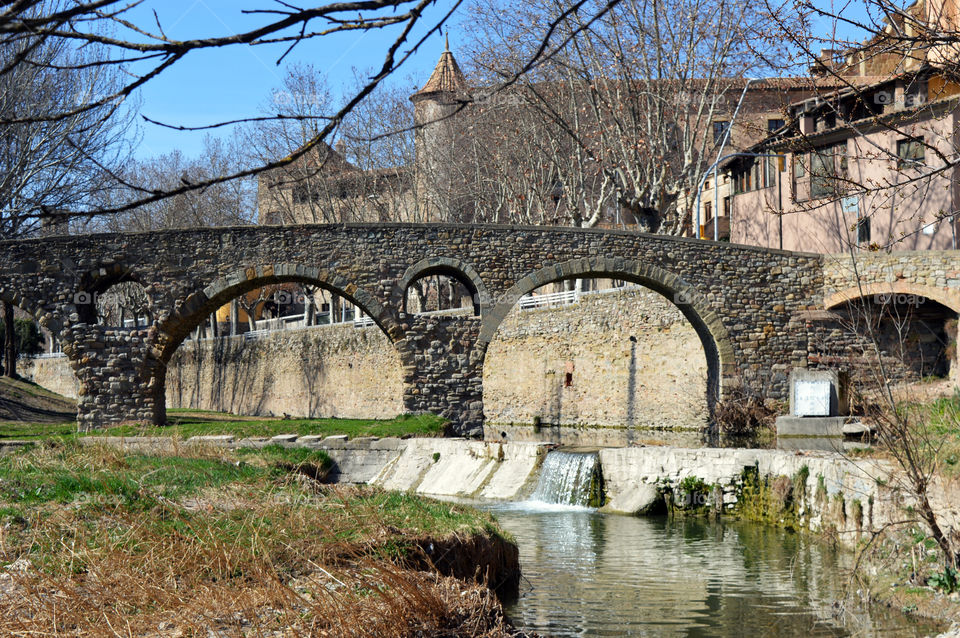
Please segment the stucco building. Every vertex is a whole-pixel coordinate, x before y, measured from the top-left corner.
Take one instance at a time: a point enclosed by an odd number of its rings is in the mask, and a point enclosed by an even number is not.
[[[960,210],[960,175],[955,165],[958,152],[960,86],[953,75],[960,57],[952,45],[938,44],[936,38],[921,38],[925,24],[928,33],[957,32],[957,4],[955,0],[922,0],[860,47],[846,51],[825,50],[812,71],[846,82],[847,86],[790,104],[787,126],[747,150],[754,156],[734,158],[723,167],[733,187],[731,241],[762,246],[812,252],[833,253],[854,249],[924,250],[957,248],[957,215]]]
[[[564,189],[581,190],[585,206],[603,209],[594,223],[602,227],[650,229],[648,219],[619,205],[610,188],[599,186],[599,178],[571,185],[547,168],[532,179],[540,184],[515,198],[487,197],[486,191],[500,188],[511,178],[510,151],[501,150],[497,135],[538,136],[545,124],[529,123],[545,116],[533,111],[517,87],[495,96],[470,85],[448,46],[428,80],[413,96],[415,160],[412,165],[367,172],[349,163],[338,150],[322,144],[289,167],[260,176],[258,200],[263,223],[378,221],[434,221],[569,224],[572,218]],[[846,84],[829,77],[767,79],[753,82],[733,79],[722,81],[723,93],[712,116],[698,125],[707,141],[707,166],[721,153],[739,152],[786,125],[789,104]],[[684,234],[711,236],[716,223],[722,237],[728,237],[731,185],[723,174],[718,185],[711,176],[704,185],[700,198],[700,229],[694,227],[696,196],[692,189],[677,196],[677,213],[691,215]],[[540,211],[539,216],[529,215],[531,192]],[[698,90],[699,80],[688,83],[687,90]],[[574,156],[573,148],[556,152]],[[544,155],[543,165],[557,160]],[[515,170],[531,170],[528,165]]]

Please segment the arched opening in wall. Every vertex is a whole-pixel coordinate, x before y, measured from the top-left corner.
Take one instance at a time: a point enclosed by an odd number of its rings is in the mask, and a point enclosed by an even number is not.
[[[303,282],[288,282],[264,286],[247,292],[234,298],[219,308],[196,327],[189,338],[199,340],[257,333],[270,333],[280,330],[298,329],[319,325],[355,323],[367,326],[374,324],[373,320],[359,307],[347,298],[314,284]]]
[[[357,299],[326,283],[310,279],[274,276],[249,280],[217,294],[201,308],[164,329],[173,337],[164,350],[166,365],[166,406],[176,409],[207,410],[248,416],[317,418],[326,417],[374,419],[392,418],[402,413],[402,369],[399,354],[381,327]]]
[[[496,330],[488,344],[483,370],[484,412],[486,416],[486,436],[554,441],[566,445],[623,445],[650,438],[685,445],[698,444],[710,417],[708,394],[710,367],[701,335],[670,297],[615,276],[584,279],[592,284],[589,289],[568,289],[551,281],[521,296]]]
[[[128,329],[145,328],[152,324],[153,320],[149,297],[144,286],[138,282],[131,280],[122,280],[109,286],[101,292],[96,293],[89,305],[96,310],[97,323],[109,328]]]
[[[477,288],[470,279],[456,269],[448,267],[438,267],[420,272],[408,285],[404,293],[404,311],[409,314],[426,314],[439,313],[480,315],[480,301]]]
[[[15,377],[11,378],[4,374],[0,379],[0,421],[21,421],[31,423],[62,423],[76,420],[77,410],[76,405],[80,384],[67,358],[61,351],[58,336],[40,325],[35,316],[23,308],[11,303],[14,345],[16,355],[14,369]],[[6,344],[8,318],[0,317],[0,344]],[[4,352],[3,365],[6,374],[6,356]]]
[[[944,304],[920,294],[897,292],[882,292],[836,304],[812,323],[810,350],[814,365],[845,369],[852,373],[854,381],[862,391],[876,390],[885,380],[895,383],[957,378],[957,312]],[[883,366],[877,366],[878,349]]]

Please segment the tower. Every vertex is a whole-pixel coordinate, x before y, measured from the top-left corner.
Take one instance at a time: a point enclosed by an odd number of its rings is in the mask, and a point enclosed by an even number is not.
[[[456,197],[456,181],[452,167],[457,158],[458,111],[472,99],[465,78],[449,48],[448,39],[445,49],[426,84],[410,98],[414,105],[415,139],[415,184],[418,214],[421,221],[459,221],[455,213]]]

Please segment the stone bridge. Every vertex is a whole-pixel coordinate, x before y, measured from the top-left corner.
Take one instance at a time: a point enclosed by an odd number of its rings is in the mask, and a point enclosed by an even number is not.
[[[81,385],[77,420],[84,429],[131,421],[165,423],[165,366],[184,339],[217,309],[239,295],[269,284],[299,282],[322,287],[352,301],[374,320],[398,350],[403,366],[404,404],[410,412],[431,411],[450,419],[460,434],[479,435],[483,420],[482,370],[487,344],[519,297],[547,283],[576,278],[614,278],[641,284],[672,299],[691,323],[701,339],[707,359],[706,393],[709,407],[740,384],[773,397],[785,398],[790,367],[807,365],[809,324],[791,319],[824,308],[825,267],[821,256],[630,232],[566,228],[389,224],[262,226],[59,237],[0,242],[0,297],[33,315],[45,327],[58,335]],[[457,277],[474,294],[474,316],[413,315],[405,311],[406,288],[415,280],[431,273]],[[140,283],[148,296],[152,324],[145,328],[123,329],[98,325],[94,297],[125,280]],[[843,288],[840,274],[830,280],[838,292]]]

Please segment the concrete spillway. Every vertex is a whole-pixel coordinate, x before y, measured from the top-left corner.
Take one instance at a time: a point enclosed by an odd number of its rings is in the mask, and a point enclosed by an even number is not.
[[[580,453],[561,451],[551,451],[545,457],[536,486],[529,500],[542,503],[581,506],[591,506],[591,497],[597,494],[597,485],[599,470],[599,457],[597,453]]]

